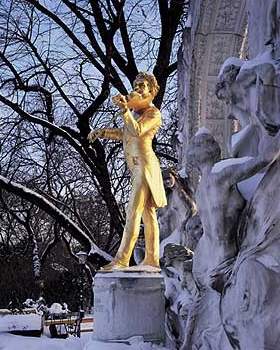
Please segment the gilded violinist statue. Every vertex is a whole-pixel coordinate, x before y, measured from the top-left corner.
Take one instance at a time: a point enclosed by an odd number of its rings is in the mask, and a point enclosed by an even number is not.
[[[152,74],[142,72],[137,75],[133,85],[134,89],[128,96],[118,95],[113,98],[113,103],[117,105],[121,110],[124,123],[123,128],[103,129],[98,129],[91,132],[88,136],[89,141],[94,141],[97,137],[122,141],[126,160],[131,173],[132,181],[132,189],[126,213],[126,222],[121,243],[116,255],[112,262],[102,268],[102,270],[108,271],[126,268],[129,266],[129,261],[139,234],[141,219],[142,218],[144,226],[145,244],[145,257],[141,265],[148,265],[158,269],[159,265],[159,230],[156,213],[156,209],[166,205],[166,199],[159,162],[152,148],[152,140],[161,125],[161,113],[152,103],[159,89],[156,79]]]

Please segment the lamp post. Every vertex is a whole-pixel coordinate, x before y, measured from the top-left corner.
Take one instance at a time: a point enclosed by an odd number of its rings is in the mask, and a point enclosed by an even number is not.
[[[79,300],[79,322],[77,332],[77,336],[80,337],[81,333],[81,323],[84,316],[84,285],[85,281],[84,276],[85,262],[86,264],[88,254],[85,252],[81,251],[76,254],[77,258],[78,257],[80,269],[80,281]]]

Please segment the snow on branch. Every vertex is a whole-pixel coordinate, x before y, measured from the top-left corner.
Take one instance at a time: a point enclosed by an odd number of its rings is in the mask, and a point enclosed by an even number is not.
[[[29,202],[34,204],[44,211],[57,221],[78,241],[84,246],[87,252],[93,251],[107,260],[112,260],[111,256],[102,250],[93,242],[92,238],[87,236],[76,224],[59,209],[45,198],[34,191],[28,188],[17,183],[13,182],[6,178],[0,175],[0,187],[28,201]]]

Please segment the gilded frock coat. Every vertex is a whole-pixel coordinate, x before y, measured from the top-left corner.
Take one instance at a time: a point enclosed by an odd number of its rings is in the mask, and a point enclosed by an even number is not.
[[[164,207],[167,203],[163,182],[160,166],[159,162],[152,148],[152,141],[161,124],[161,113],[155,106],[148,107],[136,120],[130,111],[123,114],[124,126],[122,129],[104,129],[104,138],[119,140],[123,141],[123,145],[125,157],[133,178],[135,176],[141,176],[148,185],[152,195],[155,208]],[[134,172],[135,166],[137,166],[137,172]],[[142,170],[139,172],[139,168]]]

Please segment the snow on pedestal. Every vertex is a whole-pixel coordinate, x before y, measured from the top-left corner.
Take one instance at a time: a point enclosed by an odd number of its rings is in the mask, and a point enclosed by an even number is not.
[[[99,273],[95,276],[93,289],[94,295],[94,337],[96,340],[109,341],[126,340],[134,336],[142,336],[144,340],[156,343],[162,343],[165,339],[165,331],[164,327],[165,315],[164,284],[163,277],[158,273],[132,272],[114,272],[110,273]]]

